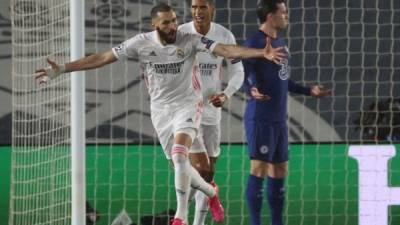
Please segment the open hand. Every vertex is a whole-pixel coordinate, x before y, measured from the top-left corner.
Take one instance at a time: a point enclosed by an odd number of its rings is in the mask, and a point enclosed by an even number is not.
[[[323,89],[325,88],[321,85],[313,85],[315,86],[311,86],[310,93],[311,96],[318,98],[329,96],[332,94],[332,90],[330,89]]]
[[[258,88],[254,87],[253,86],[250,90],[251,96],[255,99],[261,101],[266,101],[271,99],[271,97],[267,95],[265,95],[259,92]]]
[[[269,60],[275,62],[273,63],[279,64],[286,55],[286,53],[284,53],[284,47],[278,47],[276,48],[272,47],[271,42],[271,40],[268,36],[266,45],[264,49],[264,57]]]
[[[39,69],[35,71],[35,78],[38,82],[39,80],[39,84],[45,83],[54,78],[65,72],[65,66],[61,66],[59,65],[55,62],[49,59],[47,59],[47,61],[50,65],[50,66],[45,68]]]

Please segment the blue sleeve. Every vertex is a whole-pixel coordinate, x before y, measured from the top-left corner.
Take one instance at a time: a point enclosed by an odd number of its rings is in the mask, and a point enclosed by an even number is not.
[[[257,87],[257,83],[255,78],[256,76],[255,68],[257,59],[253,58],[242,59],[244,70],[244,81],[242,87],[242,89],[245,93],[250,94],[250,89],[253,87]],[[254,47],[253,41],[250,39],[249,39],[245,41],[244,46],[246,47],[250,47],[250,48]]]
[[[290,80],[289,81],[288,86],[289,92],[295,93],[297,94],[301,94],[309,96],[310,94],[310,87],[307,87],[297,84],[294,82]]]
[[[244,79],[243,85],[242,87],[244,92],[250,94],[250,89],[253,87],[257,86],[256,80],[255,78],[256,76],[254,68],[254,63],[251,62],[251,60],[246,60],[243,60],[243,65],[245,74]]]

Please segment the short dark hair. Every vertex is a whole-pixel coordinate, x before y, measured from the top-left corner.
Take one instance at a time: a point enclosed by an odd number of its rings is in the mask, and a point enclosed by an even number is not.
[[[281,3],[285,3],[285,1],[283,0],[261,0],[258,2],[257,9],[257,15],[260,22],[260,23],[264,23],[266,19],[266,16],[270,13],[275,13],[277,10],[278,9],[277,4]]]
[[[209,4],[210,5],[215,5],[214,0],[206,0]]]
[[[214,0],[206,0],[209,5],[215,5],[215,4]],[[192,2],[192,0],[187,0],[187,4],[190,6]]]
[[[162,2],[158,4],[151,9],[151,18],[154,19],[158,17],[158,13],[161,12],[168,12],[173,11],[172,7],[165,3]]]

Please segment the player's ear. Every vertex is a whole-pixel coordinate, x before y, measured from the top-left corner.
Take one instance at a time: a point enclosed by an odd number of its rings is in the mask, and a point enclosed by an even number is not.
[[[266,16],[266,20],[264,21],[269,21],[267,20],[271,21],[273,16],[273,14],[272,13],[268,13]]]
[[[158,21],[159,23],[158,18],[153,18],[151,21],[151,26],[155,29],[158,25]]]
[[[210,4],[211,16],[211,20],[215,19],[214,18],[215,12],[215,8],[214,4]]]

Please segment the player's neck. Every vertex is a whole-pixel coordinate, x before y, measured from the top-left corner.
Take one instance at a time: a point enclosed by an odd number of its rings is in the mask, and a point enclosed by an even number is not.
[[[277,38],[278,33],[277,29],[273,28],[270,24],[266,23],[265,23],[261,24],[261,25],[259,29],[264,32],[264,33],[270,37],[275,38]]]
[[[194,26],[197,32],[202,35],[206,35],[209,31],[211,26],[211,23],[210,23],[206,25],[201,25],[194,23]]]
[[[157,32],[157,37],[161,44],[164,46],[168,44],[161,36],[157,31],[156,34]]]

